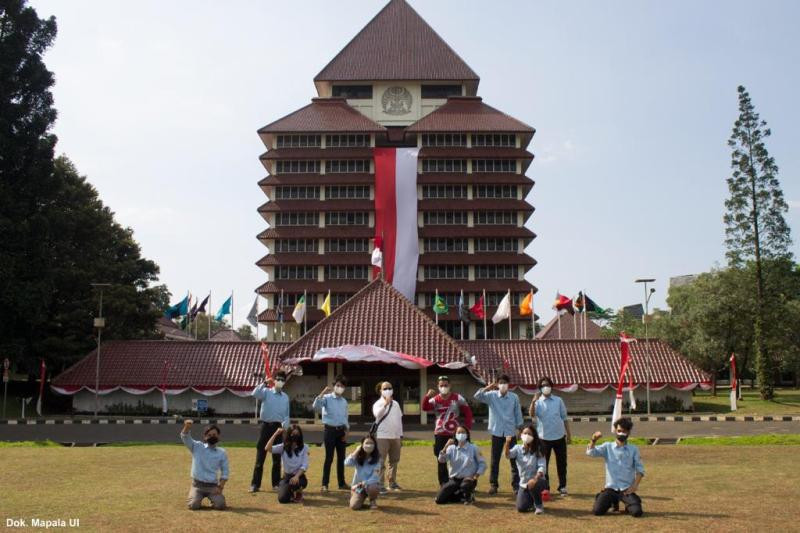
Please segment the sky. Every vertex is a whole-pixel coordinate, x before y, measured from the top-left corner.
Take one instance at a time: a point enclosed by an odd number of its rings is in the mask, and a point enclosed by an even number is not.
[[[702,272],[724,264],[724,204],[731,161],[727,141],[737,114],[737,85],[745,84],[759,113],[773,131],[766,145],[778,164],[795,243],[791,251],[800,256],[800,109],[796,92],[800,78],[800,2],[748,1],[548,1],[408,0],[421,15],[481,77],[478,95],[486,102],[537,129],[529,149],[537,156],[526,174],[537,182],[527,200],[537,209],[527,224],[538,236],[526,251],[539,262],[526,276],[539,289],[535,311],[547,321],[556,290],[572,296],[583,289],[601,306],[616,308],[643,301],[643,288],[633,281],[643,276],[657,279],[651,305],[665,308],[669,277]],[[312,78],[383,6],[386,0],[288,1],[85,1],[33,0],[40,17],[55,15],[59,28],[57,40],[44,59],[55,77],[57,151],[67,155],[91,182],[122,225],[131,226],[145,256],[160,264],[161,277],[177,300],[189,291],[201,297],[211,291],[213,312],[233,290],[236,326],[242,323],[266,274],[254,265],[267,251],[255,236],[267,226],[256,210],[266,199],[256,184],[266,174],[257,157],[265,150],[255,130],[307,104],[316,95]]]

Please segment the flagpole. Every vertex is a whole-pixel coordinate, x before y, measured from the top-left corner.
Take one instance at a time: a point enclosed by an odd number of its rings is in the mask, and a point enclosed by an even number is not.
[[[207,311],[207,315],[208,329],[207,333],[208,339],[206,340],[210,340],[211,336],[211,314],[210,312],[212,308],[211,297],[211,291],[209,291],[209,297]]]
[[[461,339],[463,342],[464,338],[464,323],[461,317],[463,313],[462,306],[464,303],[464,297],[463,288],[460,293],[460,296],[458,312],[460,325],[461,335]]]
[[[259,319],[258,321],[259,314],[258,297],[258,293],[256,296],[256,341],[260,341],[259,330]]]
[[[534,310],[534,294],[532,288],[530,290],[531,301],[530,302],[531,315],[532,329],[532,340],[536,339],[535,313]]]
[[[559,340],[563,339],[562,338],[562,334],[560,321],[560,317],[561,315],[560,310],[556,309],[557,313],[557,318],[558,332]]]
[[[513,337],[512,332],[512,321],[511,314],[512,316],[511,296],[511,292],[509,288],[507,293],[509,301],[509,313],[508,317],[509,331],[509,339],[510,341]]]
[[[484,340],[488,340],[487,322],[487,318],[486,307],[487,309],[486,293],[485,289],[482,290],[483,310]]]
[[[588,315],[588,311],[587,296],[585,288],[583,294],[583,338],[586,339],[587,337]]]
[[[234,304],[235,306],[234,297],[234,292],[232,289],[231,298],[231,330],[235,332],[234,321]]]
[[[281,308],[281,313],[279,318],[280,334],[280,340],[283,341],[285,337],[283,318],[283,313],[284,295],[284,291],[282,288],[280,298],[278,302]]]
[[[577,327],[577,323],[580,319],[580,317],[575,317],[575,315],[573,312],[573,339],[577,340],[579,337],[578,338]]]
[[[308,309],[307,290],[304,289],[303,301],[304,301],[303,327],[303,333],[304,335],[307,331],[307,321]]]
[[[435,320],[436,325],[438,326],[438,314],[436,311],[436,306],[438,302],[438,289],[435,289],[435,295],[433,308]]]

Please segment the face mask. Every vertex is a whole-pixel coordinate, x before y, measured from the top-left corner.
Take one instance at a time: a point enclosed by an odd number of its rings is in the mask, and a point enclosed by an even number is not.
[[[521,438],[524,444],[530,444],[534,439],[533,435],[532,435],[528,433],[521,434]]]
[[[458,442],[464,442],[467,438],[467,434],[465,433],[457,433],[456,432],[455,437]]]
[[[364,443],[362,447],[363,450],[367,453],[371,453],[374,449],[374,444],[370,443]]]
[[[210,436],[206,438],[206,443],[212,446],[217,444],[219,440],[220,439],[216,436]]]
[[[448,386],[440,386],[439,389],[440,394],[445,395],[449,394],[450,390],[450,387]]]
[[[552,387],[550,386],[543,386],[541,389],[542,393],[546,396],[548,396],[550,395],[552,391]]]
[[[383,389],[381,392],[382,396],[385,398],[391,398],[393,394],[393,390],[391,389]]]
[[[335,386],[334,388],[334,392],[337,396],[341,396],[344,392],[345,391],[345,387],[341,386]]]
[[[508,386],[509,387],[507,383],[502,383],[498,385],[498,389],[501,394],[505,394],[508,390]]]
[[[627,441],[628,437],[628,435],[624,433],[617,433],[616,436],[619,441],[623,442],[623,443]]]
[[[277,391],[278,390],[282,389],[285,383],[285,381],[281,380],[276,380],[274,383],[274,387]]]

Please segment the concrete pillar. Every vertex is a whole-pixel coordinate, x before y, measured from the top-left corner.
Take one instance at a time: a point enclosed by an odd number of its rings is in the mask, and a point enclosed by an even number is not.
[[[427,367],[421,367],[419,373],[420,371],[419,380],[419,391],[420,413],[420,424],[427,424],[427,412],[423,410],[421,405],[423,397],[427,391]]]

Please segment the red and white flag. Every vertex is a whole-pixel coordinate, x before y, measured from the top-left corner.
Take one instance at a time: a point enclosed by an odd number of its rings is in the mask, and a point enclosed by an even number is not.
[[[628,372],[631,359],[629,343],[636,342],[636,339],[628,337],[623,331],[620,335],[620,352],[621,356],[618,383],[616,391],[615,401],[612,413],[611,428],[612,434],[614,430],[614,422],[622,416],[623,391],[626,372]],[[633,383],[632,377],[629,373],[629,390],[632,391]]]
[[[390,283],[402,294],[413,302],[416,286],[418,258],[419,254],[417,224],[417,174],[418,148],[374,148],[375,172],[375,219],[376,239],[380,238],[382,260],[385,280]]]
[[[732,353],[729,360],[730,364],[730,397],[731,411],[737,411],[737,386],[736,363],[735,355],[736,354]]]

